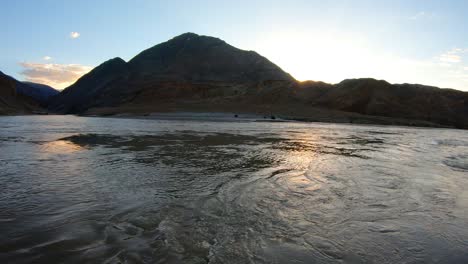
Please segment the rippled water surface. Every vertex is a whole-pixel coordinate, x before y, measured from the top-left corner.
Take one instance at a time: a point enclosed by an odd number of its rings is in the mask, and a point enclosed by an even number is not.
[[[240,122],[88,118],[69,116],[0,117],[0,263],[364,263],[468,263],[468,131],[456,130],[299,123]]]

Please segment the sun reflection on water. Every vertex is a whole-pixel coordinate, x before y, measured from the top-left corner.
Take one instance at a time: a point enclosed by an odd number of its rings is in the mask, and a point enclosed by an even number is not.
[[[326,178],[322,175],[314,172],[314,168],[318,166],[325,166],[323,157],[320,153],[320,137],[311,133],[305,133],[303,134],[291,134],[287,136],[291,139],[291,141],[285,150],[287,151],[285,164],[293,169],[287,173],[279,180],[283,186],[287,186],[288,189],[294,193],[301,193],[306,194],[321,189],[326,182]]]
[[[41,150],[49,153],[60,154],[68,154],[83,151],[85,148],[79,145],[74,143],[67,140],[55,140],[57,141],[52,141],[48,142],[43,145],[42,144]]]

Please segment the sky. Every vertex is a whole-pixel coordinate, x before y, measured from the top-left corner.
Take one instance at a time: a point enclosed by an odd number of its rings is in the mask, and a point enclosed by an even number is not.
[[[270,60],[299,80],[312,80],[337,83],[345,79],[367,77],[386,80],[392,83],[417,83],[468,91],[468,0],[329,0],[268,0],[244,0],[230,1],[208,0],[189,1],[175,0],[167,1],[145,0],[1,0],[1,14],[0,19],[0,71],[19,79],[47,84],[59,89],[65,88],[94,67],[111,58],[120,57],[127,61],[143,50],[186,32],[217,37],[241,49],[254,50]]]

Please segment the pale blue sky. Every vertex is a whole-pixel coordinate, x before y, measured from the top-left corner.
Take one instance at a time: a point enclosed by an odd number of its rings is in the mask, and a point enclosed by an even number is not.
[[[143,50],[185,32],[190,32],[218,37],[239,48],[256,51],[274,62],[300,80],[311,79],[335,83],[347,78],[370,77],[384,79],[394,83],[419,83],[468,90],[468,6],[468,1],[462,0],[395,0],[391,1],[349,0],[323,1],[309,0],[268,1],[240,0],[231,2],[210,0],[191,1],[109,0],[14,0],[1,0],[0,61],[0,70],[21,80],[27,79],[47,83],[63,88],[80,75],[110,58],[119,57],[128,60]],[[71,32],[79,32],[78,38],[71,38]]]

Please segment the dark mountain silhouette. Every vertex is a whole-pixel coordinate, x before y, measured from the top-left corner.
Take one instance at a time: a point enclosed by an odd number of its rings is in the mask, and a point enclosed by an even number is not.
[[[274,114],[289,118],[313,121],[349,122],[429,126],[443,126],[468,128],[468,93],[454,90],[411,84],[393,85],[385,81],[370,79],[361,79],[347,80],[335,85],[319,82],[299,82],[267,59],[252,51],[240,50],[216,38],[186,33],[142,52],[127,63],[118,57],[100,65],[58,95],[54,97],[48,108],[61,113],[97,114],[107,115],[123,113],[144,114],[154,112],[181,111],[202,111],[247,112],[267,115]]]
[[[0,114],[30,114],[34,112],[41,111],[40,103],[33,98],[29,96],[22,94],[18,92],[18,87],[22,88],[26,85],[18,81],[11,77],[0,72]]]

